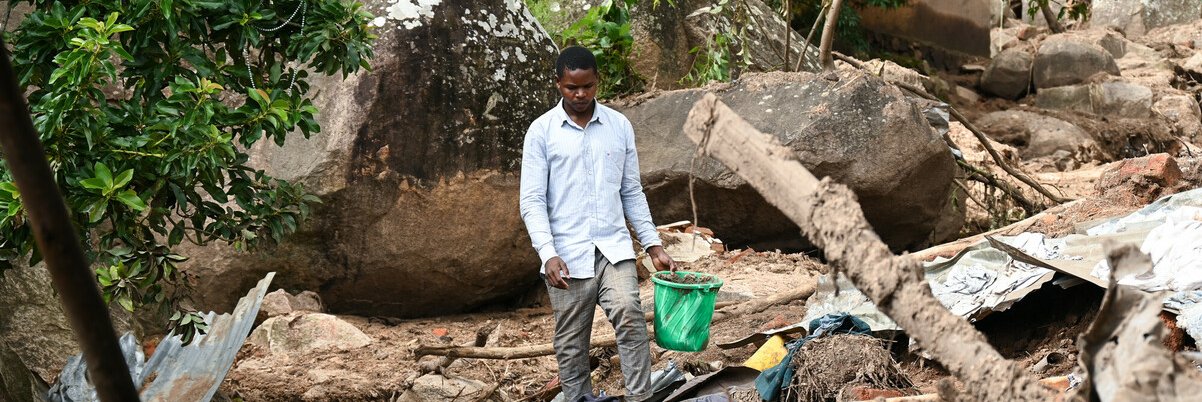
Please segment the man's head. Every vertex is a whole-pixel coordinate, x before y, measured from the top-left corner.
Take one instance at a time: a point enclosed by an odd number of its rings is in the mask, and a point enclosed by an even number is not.
[[[556,86],[563,98],[565,106],[577,113],[587,113],[592,106],[599,83],[599,76],[597,69],[596,60],[592,52],[585,48],[578,46],[570,46],[562,51],[556,62]]]

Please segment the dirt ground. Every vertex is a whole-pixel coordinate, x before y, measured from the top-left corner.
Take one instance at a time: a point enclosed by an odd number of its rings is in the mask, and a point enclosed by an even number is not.
[[[437,361],[437,356],[414,359],[413,350],[420,345],[442,345],[470,343],[479,328],[495,325],[488,346],[527,346],[551,342],[553,319],[547,307],[410,320],[339,316],[372,338],[372,345],[347,351],[325,350],[294,357],[274,354],[248,344],[239,353],[238,360],[220,388],[223,394],[237,401],[356,401],[395,400],[411,386],[422,362]],[[1032,368],[1050,354],[1056,354],[1040,375],[1046,377],[1068,374],[1076,358],[1075,340],[1092,319],[1103,291],[1085,284],[1065,291],[1050,285],[1011,309],[985,318],[976,324],[1006,358],[1018,360],[1023,367]],[[684,267],[688,270],[713,273],[725,281],[720,302],[765,297],[812,283],[829,268],[811,257],[801,254],[738,251],[716,254]],[[668,351],[652,344],[653,368],[662,369],[671,361],[697,375],[726,366],[741,365],[757,350],[754,344],[724,351],[714,345],[761,331],[798,323],[805,314],[805,300],[799,300],[761,312],[732,318],[714,325],[709,348],[695,353]],[[533,358],[508,360],[460,359],[449,366],[448,374],[500,386],[488,400],[495,401],[539,400],[540,391],[554,384],[557,369],[552,355]],[[902,372],[914,386],[908,393],[932,393],[949,374],[937,363],[906,351],[908,341],[902,336],[890,348]],[[613,395],[623,393],[622,378],[616,366],[615,349],[594,350],[598,366],[593,372],[595,388]],[[594,337],[613,333],[599,310],[594,323]],[[641,284],[645,305],[650,305],[651,282]],[[1046,305],[1061,305],[1063,309],[1045,309]]]
[[[325,350],[293,357],[271,353],[249,344],[243,347],[233,368],[221,386],[221,392],[232,399],[250,401],[358,401],[395,400],[417,379],[420,363],[439,359],[435,357],[414,358],[413,350],[420,345],[444,345],[471,342],[480,327],[497,325],[489,341],[488,346],[527,346],[551,342],[553,319],[547,307],[505,312],[484,313],[411,320],[398,320],[344,316],[338,316],[362,331],[373,340],[369,346],[345,351]],[[813,283],[826,267],[810,257],[799,254],[729,252],[712,256],[684,267],[689,270],[715,274],[725,281],[719,301],[767,297],[782,291]],[[757,330],[792,324],[800,320],[805,313],[803,300],[763,312],[730,319],[713,326],[710,347],[702,352],[692,353],[669,351],[652,345],[655,369],[663,368],[670,361],[700,370],[710,366],[740,364],[755,352],[754,345],[732,350],[722,350],[713,345],[717,342],[738,338]],[[459,359],[446,370],[451,374],[499,386],[491,400],[512,401],[532,396],[555,379],[557,369],[552,355],[534,358],[507,360]],[[622,394],[621,378],[617,370],[604,363],[594,372],[596,388],[614,394]],[[594,338],[613,333],[598,308],[594,329]],[[648,281],[640,285],[645,307],[650,305],[652,284]]]

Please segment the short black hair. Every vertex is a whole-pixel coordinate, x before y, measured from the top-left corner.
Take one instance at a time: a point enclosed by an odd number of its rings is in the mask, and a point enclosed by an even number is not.
[[[593,53],[589,50],[580,46],[571,46],[562,50],[556,61],[556,79],[562,78],[565,70],[591,69],[596,73],[598,72],[596,59]]]

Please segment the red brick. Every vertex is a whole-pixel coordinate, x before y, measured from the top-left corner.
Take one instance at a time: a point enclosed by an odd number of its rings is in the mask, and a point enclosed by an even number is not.
[[[1179,352],[1184,350],[1185,332],[1182,328],[1178,327],[1176,321],[1177,315],[1167,312],[1162,311],[1158,316],[1167,329],[1162,340],[1165,347],[1175,352]]]
[[[1112,190],[1126,192],[1149,193],[1147,194],[1131,194],[1142,197],[1154,199],[1159,196],[1164,189],[1170,189],[1178,185],[1182,179],[1183,174],[1174,158],[1168,154],[1160,153],[1137,158],[1122,160],[1111,165],[1104,171],[1096,184],[1096,188],[1100,194],[1109,194]],[[1131,188],[1123,187],[1130,184]]]

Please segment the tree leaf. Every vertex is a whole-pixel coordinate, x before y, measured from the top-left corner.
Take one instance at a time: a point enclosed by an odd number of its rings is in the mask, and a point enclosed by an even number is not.
[[[113,188],[118,189],[123,187],[131,181],[134,172],[133,169],[128,169],[119,174],[116,178],[114,183]]]
[[[79,181],[80,185],[87,189],[100,190],[96,192],[103,194],[104,190],[108,189],[107,185],[101,178],[95,177],[86,179]]]
[[[177,245],[181,243],[185,232],[185,227],[182,223],[180,224],[176,224],[174,228],[171,231],[168,237],[168,244],[172,246]]]
[[[122,307],[129,312],[134,312],[134,307],[133,302],[128,295],[123,295],[117,298],[118,304]]]
[[[113,189],[113,179],[111,170],[108,166],[101,162],[96,162],[94,169],[95,173],[95,177],[101,179],[107,189]]]
[[[146,205],[140,197],[132,190],[126,190],[116,195],[116,198],[124,204],[134,210],[138,211],[142,211],[146,209]]]

